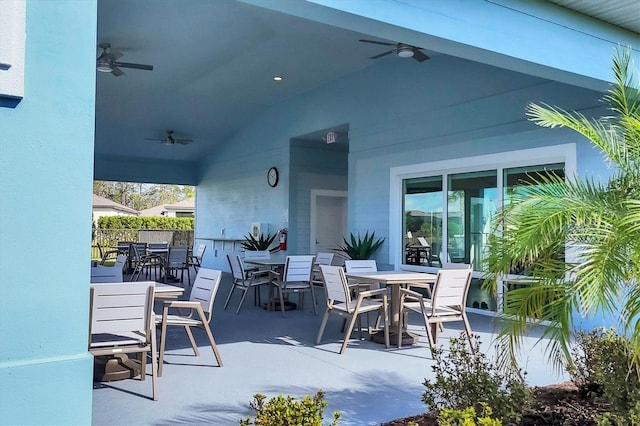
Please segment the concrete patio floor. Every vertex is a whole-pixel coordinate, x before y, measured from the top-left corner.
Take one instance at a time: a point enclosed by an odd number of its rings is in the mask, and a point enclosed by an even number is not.
[[[151,400],[151,369],[148,363],[146,380],[133,379],[94,384],[93,399],[93,425],[158,425],[181,424],[236,425],[251,412],[249,404],[254,394],[260,392],[270,397],[281,394],[298,398],[322,389],[329,404],[325,410],[325,420],[330,421],[332,411],[341,411],[340,425],[375,425],[398,418],[425,412],[427,407],[421,402],[424,378],[433,378],[431,368],[433,364],[425,332],[419,316],[410,316],[409,330],[420,335],[419,343],[410,347],[385,349],[383,345],[367,340],[358,340],[356,331],[344,354],[338,355],[343,336],[340,330],[341,318],[331,315],[320,346],[314,344],[324,310],[324,299],[318,302],[318,316],[311,311],[311,300],[308,296],[303,310],[287,311],[284,318],[280,314],[255,307],[251,291],[239,315],[234,314],[240,295],[235,294],[227,311],[222,309],[231,285],[231,276],[225,273],[215,301],[211,327],[223,360],[224,367],[218,367],[204,332],[196,329],[194,335],[199,347],[200,357],[193,356],[186,333],[179,327],[169,328],[163,375],[158,381],[159,401]],[[538,386],[561,381],[567,378],[555,375],[544,354],[544,344],[534,345],[541,330],[532,328],[521,363],[529,384]],[[471,314],[470,320],[474,333],[480,336],[483,352],[494,354],[491,342],[496,333],[495,319],[486,316]],[[439,343],[448,347],[449,338],[459,336],[462,323],[446,324]],[[184,298],[188,298],[189,287]]]

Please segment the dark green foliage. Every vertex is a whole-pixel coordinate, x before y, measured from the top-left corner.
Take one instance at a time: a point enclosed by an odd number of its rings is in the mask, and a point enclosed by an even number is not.
[[[265,237],[261,232],[257,240],[253,235],[249,234],[243,238],[246,240],[240,243],[245,250],[254,251],[261,251],[268,250],[273,253],[279,251],[279,246],[271,247],[271,246],[275,239],[278,234],[272,234],[268,233]]]
[[[343,253],[350,259],[355,260],[365,260],[370,258],[384,242],[384,238],[379,238],[374,243],[375,232],[371,232],[370,236],[368,230],[363,238],[358,234],[357,238],[350,232],[350,243],[343,237],[344,244],[333,250],[335,251]]]
[[[322,426],[323,422],[323,412],[328,403],[324,399],[324,392],[320,389],[313,398],[307,394],[302,400],[297,401],[291,396],[286,397],[279,395],[268,400],[265,395],[259,393],[254,395],[254,399],[250,404],[250,408],[256,411],[255,419],[252,422],[249,416],[245,419],[240,421],[241,426],[255,425],[274,426],[289,426],[293,425],[302,426]],[[333,412],[334,419],[330,425],[335,426],[340,416],[340,412]]]
[[[640,402],[640,372],[633,360],[633,351],[630,341],[626,337],[618,335],[611,329],[598,328],[589,332],[581,331],[577,333],[572,351],[574,366],[568,369],[572,380],[584,395],[595,398],[602,397],[611,404],[616,414],[625,415]]]
[[[103,229],[114,229],[157,230],[194,230],[194,218],[178,217],[142,216],[103,216],[98,219],[98,228]]]
[[[427,406],[430,411],[441,411],[446,408],[464,410],[471,407],[478,413],[483,413],[486,407],[491,407],[493,411],[493,417],[506,422],[518,421],[524,409],[532,398],[532,393],[521,378],[520,373],[512,370],[506,372],[487,359],[486,355],[480,352],[477,337],[473,337],[475,353],[471,352],[465,343],[466,339],[462,337],[450,339],[450,348],[446,356],[443,349],[433,349],[435,364],[432,368],[435,374],[435,380],[427,380],[423,383],[426,388],[422,400]]]

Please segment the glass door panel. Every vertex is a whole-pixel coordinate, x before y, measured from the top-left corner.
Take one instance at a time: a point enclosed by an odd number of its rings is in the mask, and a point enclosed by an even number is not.
[[[440,266],[437,255],[442,247],[442,231],[443,201],[442,176],[407,179],[403,180],[403,236],[404,246],[403,263],[408,264],[428,266]]]

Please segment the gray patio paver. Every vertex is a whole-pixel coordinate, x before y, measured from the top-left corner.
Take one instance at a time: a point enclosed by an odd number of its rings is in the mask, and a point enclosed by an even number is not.
[[[194,357],[184,331],[178,327],[170,328],[163,377],[159,379],[159,402],[150,400],[150,376],[142,383],[138,379],[95,384],[93,394],[93,425],[144,425],[192,424],[237,425],[240,419],[251,413],[248,404],[254,393],[261,392],[270,397],[279,394],[300,397],[324,389],[329,404],[324,414],[328,424],[332,411],[337,410],[342,414],[340,425],[375,425],[397,418],[424,412],[427,407],[420,401],[424,378],[434,376],[430,368],[433,363],[424,331],[417,316],[410,318],[410,329],[421,336],[419,344],[411,347],[385,349],[383,345],[368,341],[352,340],[343,355],[338,354],[341,342],[340,318],[330,317],[322,343],[316,346],[315,339],[322,315],[313,316],[308,298],[304,311],[288,311],[283,319],[279,312],[269,312],[254,306],[249,295],[239,316],[234,313],[235,297],[227,311],[221,309],[230,287],[230,276],[225,274],[215,305],[212,329],[224,363],[222,368],[215,366],[215,359],[203,332],[194,331],[201,357]],[[537,338],[526,338],[528,348],[521,364],[526,368],[528,382],[533,385],[542,385],[566,379],[554,374],[544,355],[544,345],[533,346]],[[493,353],[490,341],[493,334],[492,318],[471,314],[470,319],[474,332],[481,336],[483,352]],[[446,325],[440,342],[446,346],[450,337],[458,336],[462,327],[455,323]]]

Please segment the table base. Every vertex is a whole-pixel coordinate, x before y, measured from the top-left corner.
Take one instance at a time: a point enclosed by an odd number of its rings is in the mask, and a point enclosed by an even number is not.
[[[263,309],[270,311],[281,311],[280,303],[279,299],[273,299],[271,302],[263,303]],[[284,309],[285,311],[296,310],[297,306],[296,304],[285,299],[284,304]]]
[[[401,338],[402,346],[407,346],[415,344],[418,342],[418,335],[403,330]],[[389,330],[389,342],[391,347],[397,347],[398,343],[398,335],[397,331],[393,331]],[[377,343],[384,344],[384,331],[380,331],[372,334],[372,340]]]
[[[107,382],[132,378],[141,375],[141,367],[139,361],[130,359],[126,354],[119,354],[112,356],[99,356],[95,357],[94,366],[94,381]]]

